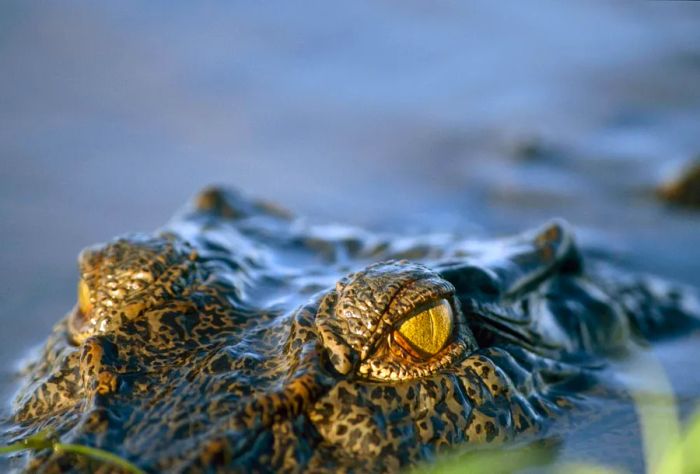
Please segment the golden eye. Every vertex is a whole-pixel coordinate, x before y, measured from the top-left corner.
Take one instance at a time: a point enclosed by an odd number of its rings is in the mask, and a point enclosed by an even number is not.
[[[445,299],[441,299],[433,306],[404,321],[394,332],[394,340],[404,349],[412,355],[424,358],[437,354],[445,345],[452,333],[453,327],[453,317],[451,305]]]
[[[78,284],[78,307],[80,311],[83,315],[88,315],[92,310],[92,306],[89,287],[86,282],[81,278]]]

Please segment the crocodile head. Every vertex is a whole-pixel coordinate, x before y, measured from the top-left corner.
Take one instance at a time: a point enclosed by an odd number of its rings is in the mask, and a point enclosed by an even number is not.
[[[81,253],[77,303],[53,331],[40,357],[26,369],[25,383],[16,400],[13,433],[18,438],[50,427],[62,441],[99,447],[130,460],[146,470],[394,470],[429,459],[445,449],[536,438],[573,405],[573,396],[588,388],[594,379],[587,368],[566,361],[567,354],[596,353],[625,341],[639,326],[607,286],[596,285],[586,274],[568,228],[559,222],[517,238],[480,243],[454,238],[384,238],[348,228],[307,226],[264,204],[248,201],[231,192],[213,189],[200,194],[192,207],[154,235],[130,235]],[[73,454],[38,452],[30,459],[28,468],[89,469],[91,461]],[[655,301],[653,295],[628,290],[624,299]]]

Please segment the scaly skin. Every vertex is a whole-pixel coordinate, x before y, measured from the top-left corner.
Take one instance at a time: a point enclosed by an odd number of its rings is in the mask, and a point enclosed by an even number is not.
[[[64,441],[99,447],[123,456],[148,471],[392,471],[427,460],[448,448],[537,439],[578,410],[593,406],[596,374],[584,361],[624,347],[634,336],[652,336],[668,328],[682,328],[695,316],[692,298],[654,281],[607,271],[584,270],[582,259],[565,224],[555,222],[532,234],[486,243],[430,237],[387,239],[352,229],[308,227],[266,204],[248,201],[229,191],[211,189],[202,193],[190,208],[153,236],[132,235],[83,252],[80,257],[80,302],[55,328],[40,358],[26,369],[25,383],[16,401],[11,435],[18,439],[50,426]],[[413,353],[397,340],[396,328],[409,317],[443,299],[453,316],[448,340],[436,354]],[[96,464],[70,454],[34,453],[26,468],[48,472],[95,470]]]

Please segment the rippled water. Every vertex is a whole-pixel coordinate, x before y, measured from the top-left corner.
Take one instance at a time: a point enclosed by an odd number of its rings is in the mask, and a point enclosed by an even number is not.
[[[689,2],[510,2],[507,9],[484,0],[466,3],[364,2],[341,5],[319,2],[214,6],[169,2],[131,3],[67,4],[6,1],[0,5],[0,278],[0,357],[9,362],[0,367],[0,394],[6,401],[13,389],[13,361],[44,339],[52,324],[74,303],[75,257],[82,247],[124,232],[158,228],[197,188],[219,181],[277,202],[317,222],[335,221],[397,232],[451,232],[484,237],[535,227],[552,216],[563,216],[575,226],[581,241],[627,266],[700,287],[700,214],[667,207],[655,201],[652,188],[700,152],[700,6]],[[656,347],[685,411],[700,397],[700,380],[687,372],[700,354],[698,340],[687,339]],[[606,452],[603,445],[589,451]]]

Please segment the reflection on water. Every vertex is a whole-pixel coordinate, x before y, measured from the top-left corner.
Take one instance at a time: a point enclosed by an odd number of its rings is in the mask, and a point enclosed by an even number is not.
[[[0,215],[2,230],[0,293],[0,358],[10,361],[44,339],[52,324],[73,304],[76,253],[83,247],[123,232],[156,228],[197,189],[211,182],[224,182],[279,203],[316,221],[333,220],[392,231],[433,230],[484,236],[533,227],[556,215],[573,222],[583,243],[631,267],[700,286],[699,214],[669,208],[654,201],[654,186],[700,152],[700,8],[692,3],[650,2],[633,6],[614,2],[511,2],[507,12],[488,1],[438,5],[415,2],[356,2],[342,6],[313,1],[275,6],[238,4],[214,11],[210,6],[168,2],[132,9],[128,1],[90,5],[36,5],[13,0],[0,5]],[[700,381],[683,376],[688,362],[697,359],[698,344],[684,341],[659,350],[682,401],[697,399]],[[6,398],[11,390],[11,366],[0,367],[0,394]]]

